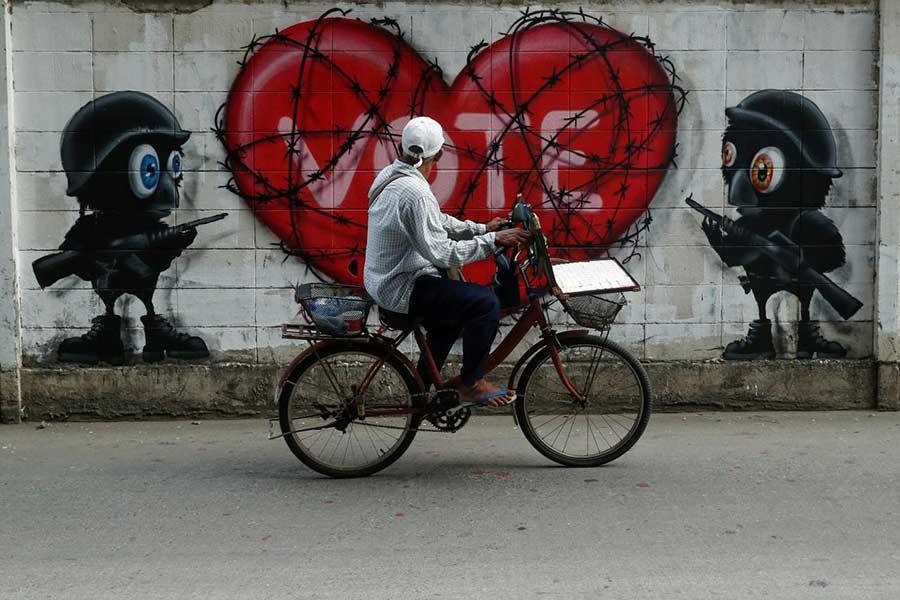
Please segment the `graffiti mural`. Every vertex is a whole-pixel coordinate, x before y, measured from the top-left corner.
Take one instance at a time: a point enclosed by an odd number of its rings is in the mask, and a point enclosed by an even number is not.
[[[315,273],[346,282],[361,282],[366,225],[367,193],[375,174],[398,155],[400,132],[411,115],[428,114],[443,124],[448,144],[432,187],[444,210],[482,223],[508,212],[517,193],[522,193],[539,211],[551,246],[570,256],[594,256],[614,244],[636,247],[638,235],[649,223],[648,207],[674,157],[677,117],[685,98],[670,62],[657,54],[649,38],[622,34],[583,12],[525,11],[500,40],[471,47],[466,64],[452,83],[445,82],[439,63],[426,61],[407,42],[397,22],[385,18],[367,23],[346,18],[346,11],[331,10],[317,20],[299,23],[280,32],[252,40],[226,102],[217,116],[216,131],[227,152],[226,166],[234,174],[229,188],[247,200],[259,218],[277,235],[285,252],[300,256]]]
[[[68,183],[66,194],[76,198],[82,212],[61,243],[60,252],[36,259],[32,268],[42,289],[71,274],[91,283],[106,308],[105,314],[95,317],[87,334],[62,340],[57,355],[62,362],[123,364],[126,352],[121,338],[122,318],[114,312],[117,298],[130,293],[141,301],[147,312],[141,319],[145,335],[143,361],[156,362],[168,357],[187,359],[206,358],[209,354],[204,340],[177,331],[169,321],[154,311],[153,298],[159,277],[195,238],[197,225],[224,218],[224,214],[169,228],[163,221],[179,203],[179,188],[182,178],[182,146],[191,134],[181,128],[174,114],[156,99],[143,93],[126,91],[107,94],[86,104],[71,117],[61,137],[61,156]]]
[[[810,314],[810,303],[817,290],[842,318],[849,319],[863,304],[825,276],[846,262],[842,236],[834,223],[821,212],[834,179],[843,176],[837,165],[836,144],[830,125],[817,105],[803,96],[790,91],[766,90],[750,95],[734,107],[726,109],[728,124],[722,142],[722,172],[726,183],[728,204],[736,207],[740,217],[732,222],[688,200],[689,204],[704,214],[702,228],[712,247],[727,266],[744,268],[740,280],[746,293],[754,295],[760,317],[751,322],[746,337],[728,343],[723,354],[724,359],[770,359],[775,357],[771,322],[766,313],[766,302],[777,292],[785,291],[799,299],[801,308],[796,358],[844,358],[848,351],[840,343],[824,338]]]

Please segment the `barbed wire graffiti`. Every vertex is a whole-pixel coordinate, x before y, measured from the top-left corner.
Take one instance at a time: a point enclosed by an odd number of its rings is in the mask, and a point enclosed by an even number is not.
[[[407,41],[407,36],[396,19],[353,20],[348,10],[331,9],[318,18],[249,41],[228,101],[217,112],[214,131],[227,152],[222,166],[233,173],[225,188],[243,197],[280,239],[280,247],[289,255],[299,256],[314,273],[345,281],[360,278],[359,261],[364,254],[366,192],[376,172],[398,154],[401,129],[409,117],[425,113],[442,121],[448,139],[434,190],[445,211],[470,218],[508,211],[515,195],[522,192],[542,216],[550,245],[557,253],[575,257],[604,255],[611,247],[626,248],[626,259],[638,254],[639,238],[652,222],[648,206],[667,169],[675,165],[677,117],[688,97],[669,58],[659,54],[648,37],[621,33],[584,11],[525,10],[493,45],[484,40],[469,49],[465,64],[449,86],[438,60],[424,61]]]

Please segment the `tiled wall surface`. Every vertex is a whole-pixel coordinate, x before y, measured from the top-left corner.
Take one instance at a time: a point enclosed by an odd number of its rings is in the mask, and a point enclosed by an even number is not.
[[[32,260],[57,248],[79,212],[75,199],[67,197],[59,153],[60,134],[69,117],[86,102],[115,90],[145,90],[169,106],[192,135],[185,147],[186,168],[181,206],[173,218],[182,222],[225,209],[230,218],[202,228],[195,243],[161,277],[155,305],[183,330],[202,335],[217,359],[280,361],[289,350],[279,338],[279,324],[295,316],[289,285],[306,277],[303,265],[274,247],[277,240],[250,212],[241,199],[220,188],[230,177],[218,164],[225,154],[211,131],[216,110],[225,100],[245,45],[253,38],[319,15],[333,5],[311,4],[285,10],[283,3],[217,3],[192,13],[136,13],[118,4],[27,2],[16,4],[12,13],[12,63],[18,243],[24,355],[34,362],[49,358],[61,338],[82,333],[103,307],[89,285],[71,277],[41,291],[29,268]],[[878,29],[874,4],[786,3],[772,10],[764,4],[631,2],[615,4],[614,13],[597,4],[585,8],[623,31],[649,35],[661,53],[670,57],[690,95],[678,125],[678,170],[671,170],[651,205],[653,221],[629,270],[643,286],[610,334],[647,359],[705,359],[719,357],[724,345],[742,335],[757,311],[738,283],[738,270],[724,267],[702,233],[698,216],[682,203],[688,194],[712,209],[728,213],[720,167],[721,137],[726,124],[725,110],[756,90],[775,88],[794,90],[818,103],[834,130],[843,177],[836,180],[824,211],[837,224],[846,244],[848,262],[831,276],[866,305],[847,323],[818,298],[812,316],[822,321],[824,333],[848,347],[853,358],[872,354],[875,209]],[[438,59],[450,79],[463,67],[470,46],[482,40],[493,41],[519,15],[517,6],[391,3],[384,6],[347,4],[356,18],[396,17],[414,47],[425,57]],[[768,305],[781,333],[777,349],[786,356],[793,354],[799,306],[795,298],[779,293]],[[130,298],[120,300],[132,348],[141,349],[140,304]]]

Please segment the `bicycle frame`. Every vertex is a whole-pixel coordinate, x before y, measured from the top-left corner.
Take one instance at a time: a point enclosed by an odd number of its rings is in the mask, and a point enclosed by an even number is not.
[[[437,389],[450,387],[458,383],[458,376],[444,382],[435,362],[423,330],[418,326],[412,330],[408,330],[393,338],[379,334],[347,340],[359,344],[382,344],[385,348],[385,354],[373,363],[360,383],[353,390],[360,416],[401,416],[405,414],[422,414],[426,404],[410,408],[404,407],[365,407],[366,391],[390,355],[398,356],[414,375],[424,391],[425,387],[417,370],[409,359],[397,347],[412,333],[427,365],[429,377]],[[588,330],[575,330],[558,333],[551,328],[545,313],[545,304],[540,296],[532,296],[529,304],[509,333],[488,357],[485,372],[489,373],[502,363],[523,340],[531,328],[538,328],[541,332],[542,341],[529,348],[514,368],[510,380],[510,385],[523,362],[545,346],[549,349],[553,364],[563,386],[579,401],[584,400],[567,375],[558,351],[558,338],[585,335]],[[316,354],[326,344],[334,341],[329,339],[310,340],[312,346],[296,357],[279,383],[276,398],[287,381],[287,374],[291,372],[294,366],[312,354]]]
[[[510,332],[490,354],[485,367],[485,374],[489,373],[502,363],[523,340],[531,328],[535,327],[540,330],[543,341],[550,349],[552,360],[561,381],[568,391],[574,395],[579,401],[583,398],[567,376],[558,352],[556,340],[557,335],[550,326],[540,297],[532,297],[526,310],[518,320]],[[425,334],[417,327],[414,331],[416,342],[426,361],[430,380],[439,388],[456,384],[460,378],[455,377],[444,383],[442,378],[428,346]]]

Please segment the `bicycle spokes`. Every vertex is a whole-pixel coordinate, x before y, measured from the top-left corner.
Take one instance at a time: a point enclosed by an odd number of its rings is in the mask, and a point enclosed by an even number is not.
[[[393,450],[403,439],[413,416],[412,395],[400,372],[394,367],[384,364],[379,358],[365,353],[344,352],[328,356],[320,356],[293,381],[290,393],[286,432],[303,452],[318,463],[334,469],[356,469],[376,463]],[[363,393],[361,383],[366,380],[370,382]]]
[[[565,374],[577,395],[561,384],[557,365],[549,351],[533,360],[526,370],[519,385],[519,393],[523,396],[526,434],[539,450],[561,462],[572,461],[596,462],[614,454],[632,440],[649,410],[649,392],[636,367],[609,343],[597,338],[585,338],[583,343],[569,342],[559,350],[559,360],[565,367]]]

